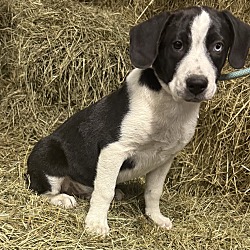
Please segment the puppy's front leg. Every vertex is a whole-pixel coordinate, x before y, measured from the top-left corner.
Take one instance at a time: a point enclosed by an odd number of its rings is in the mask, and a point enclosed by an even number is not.
[[[115,142],[102,149],[98,159],[97,169],[96,176],[94,184],[94,190],[90,202],[90,207],[89,211],[85,220],[85,225],[88,232],[100,235],[107,235],[109,231],[107,220],[107,215],[110,204],[114,196],[116,183],[120,168],[123,162],[127,157],[126,150],[117,142]]]
[[[162,192],[165,179],[171,165],[172,161],[172,159],[167,162],[167,163],[160,167],[150,172],[146,175],[146,185],[144,197],[145,197],[145,212],[158,226],[163,227],[167,229],[171,229],[172,225],[170,219],[162,215],[160,211],[159,203]]]

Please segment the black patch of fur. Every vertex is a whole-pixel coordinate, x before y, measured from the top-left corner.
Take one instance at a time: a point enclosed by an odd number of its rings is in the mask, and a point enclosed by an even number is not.
[[[142,72],[139,80],[140,84],[145,85],[152,90],[156,91],[160,91],[162,87],[161,86],[155,74],[153,69],[151,68],[149,68],[142,71]]]
[[[42,139],[36,144],[28,159],[28,173],[30,177],[30,188],[40,193],[44,193],[46,191],[50,191],[50,186],[45,175],[60,177],[67,176],[80,183],[87,186],[92,186],[96,175],[97,162],[101,149],[107,145],[118,140],[120,135],[120,127],[122,120],[129,109],[129,101],[126,83],[120,89],[102,99],[96,103],[77,113],[71,117],[49,136]]]

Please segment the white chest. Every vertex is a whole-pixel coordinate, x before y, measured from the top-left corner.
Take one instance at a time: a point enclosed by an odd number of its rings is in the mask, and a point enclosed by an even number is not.
[[[174,100],[171,95],[164,90],[157,92],[149,90],[149,89],[138,84],[132,84],[132,80],[128,77],[128,88],[130,99],[130,111],[125,117],[121,125],[121,136],[119,142],[126,151],[135,164],[136,167],[120,171],[117,181],[118,183],[132,179],[146,174],[156,168],[163,165],[175,156],[191,139],[194,133],[197,121],[199,109],[199,104],[195,103],[179,103]],[[131,76],[135,77],[137,71]]]
[[[190,141],[194,133],[196,125],[196,118],[191,120],[185,124],[177,123],[169,123],[162,126],[161,124],[153,123],[151,124],[152,128],[152,132],[143,138],[148,138],[144,141],[136,145],[132,154],[131,158],[135,164],[135,168],[121,171],[118,177],[117,183],[126,181],[142,176],[155,169],[165,164],[170,160],[172,160],[177,153],[184,148],[186,144]]]

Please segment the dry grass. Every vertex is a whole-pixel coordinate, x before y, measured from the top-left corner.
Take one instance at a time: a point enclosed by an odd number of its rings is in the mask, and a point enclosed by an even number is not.
[[[49,205],[47,201],[27,190],[23,178],[26,168],[27,157],[36,141],[49,133],[71,114],[95,101],[118,87],[127,73],[132,68],[128,57],[128,31],[131,26],[164,9],[170,10],[196,4],[213,6],[221,9],[226,8],[250,24],[250,5],[248,0],[208,1],[192,1],[134,0],[106,1],[46,0],[0,0],[0,173],[1,186],[0,207],[0,249],[185,249],[250,249],[250,212],[249,208],[250,188],[250,154],[249,150],[250,122],[250,90],[249,77],[220,83],[219,92],[211,102],[203,105],[196,134],[193,140],[184,151],[179,154],[167,179],[161,204],[163,212],[174,220],[174,229],[168,232],[159,229],[143,216],[143,178],[122,187],[127,195],[125,201],[113,203],[109,215],[109,223],[112,229],[110,237],[103,239],[86,235],[84,231],[84,220],[89,204],[83,200],[78,200],[79,206],[71,211]],[[227,65],[226,70],[231,70]]]

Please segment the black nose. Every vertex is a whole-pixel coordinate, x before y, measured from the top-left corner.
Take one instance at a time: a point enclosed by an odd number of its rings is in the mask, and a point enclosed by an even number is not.
[[[201,93],[207,88],[208,82],[207,78],[203,76],[197,75],[193,75],[188,78],[187,77],[186,84],[188,89],[192,94],[197,95]]]

